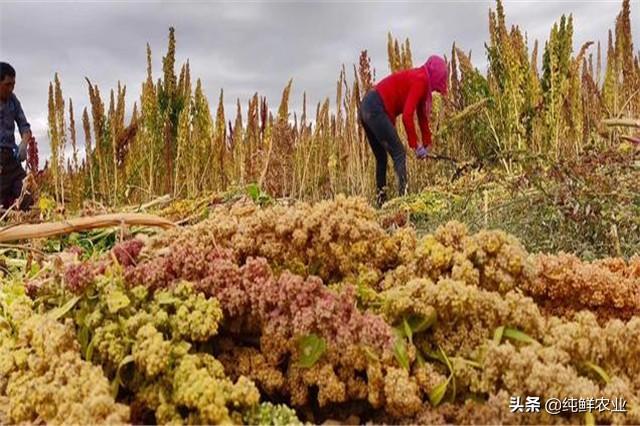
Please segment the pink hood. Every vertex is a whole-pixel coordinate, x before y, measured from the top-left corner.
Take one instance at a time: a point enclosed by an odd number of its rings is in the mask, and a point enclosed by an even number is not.
[[[432,97],[431,92],[434,90],[444,95],[446,95],[448,91],[448,68],[446,63],[442,57],[435,55],[431,55],[423,66],[427,74],[429,83],[429,88],[425,104],[427,115],[428,118],[430,115],[432,103]]]
[[[446,63],[442,57],[434,55],[429,57],[424,66],[428,75],[431,89],[437,91],[443,95],[447,95],[448,75],[448,68]]]

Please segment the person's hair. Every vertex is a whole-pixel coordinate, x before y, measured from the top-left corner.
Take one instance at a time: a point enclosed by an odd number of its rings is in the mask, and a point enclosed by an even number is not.
[[[13,77],[15,77],[16,73],[15,69],[9,64],[5,62],[0,62],[0,81],[4,80],[6,76]]]

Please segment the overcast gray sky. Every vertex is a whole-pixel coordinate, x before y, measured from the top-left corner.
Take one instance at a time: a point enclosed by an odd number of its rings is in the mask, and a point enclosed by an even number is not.
[[[410,37],[415,64],[422,63],[431,53],[448,54],[454,41],[466,51],[472,50],[472,61],[482,70],[487,65],[484,44],[488,39],[488,10],[496,7],[493,1],[435,1],[413,2],[370,1],[334,2],[134,2],[112,1],[88,2],[14,2],[0,0],[0,60],[11,63],[18,72],[15,92],[21,101],[43,154],[48,154],[47,121],[47,86],[59,72],[65,98],[72,97],[77,121],[88,102],[86,76],[100,87],[103,96],[120,81],[127,86],[127,115],[139,97],[141,84],[146,77],[146,43],[150,44],[153,54],[153,71],[155,80],[160,76],[162,55],[166,52],[169,26],[175,26],[177,42],[177,65],[189,59],[192,79],[201,78],[213,112],[216,106],[220,88],[224,89],[227,118],[235,114],[235,99],[240,98],[244,113],[248,99],[256,92],[267,96],[271,109],[277,109],[283,87],[293,77],[291,107],[300,114],[303,90],[307,92],[311,107],[328,96],[334,102],[336,78],[343,63],[350,72],[362,49],[368,49],[378,79],[388,73],[386,39],[388,30],[397,38]],[[602,1],[505,1],[508,24],[516,24],[528,33],[530,49],[538,38],[542,47],[554,22],[564,13],[574,15],[574,49],[589,40],[601,41],[606,48],[607,30],[612,28],[622,0]],[[639,25],[640,2],[632,1],[632,27],[636,50],[640,39]]]

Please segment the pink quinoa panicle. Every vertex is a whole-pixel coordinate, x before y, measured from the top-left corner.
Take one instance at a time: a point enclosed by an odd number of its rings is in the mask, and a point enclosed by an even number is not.
[[[42,280],[25,279],[25,291],[26,295],[33,299],[37,297],[39,293],[43,283]]]
[[[112,250],[119,264],[125,267],[131,266],[135,265],[139,255],[144,245],[143,241],[136,239],[130,239],[114,246]]]
[[[304,278],[286,271],[276,280],[265,258],[249,258],[246,264],[239,268],[237,265],[221,262],[217,264],[221,269],[201,281],[199,285],[202,290],[219,299],[229,316],[250,314],[258,317],[267,331],[290,337],[312,333],[317,333],[336,345],[346,345],[358,342],[384,351],[392,346],[393,334],[390,327],[380,316],[360,312],[356,307],[354,289],[349,287],[339,292],[335,292],[323,285],[322,280],[316,277]]]
[[[356,308],[355,293],[351,287],[337,292],[326,287],[318,276],[305,278],[286,271],[276,277],[266,259],[249,257],[244,265],[239,266],[231,250],[210,247],[185,240],[174,243],[164,254],[125,268],[125,278],[129,285],[143,284],[151,289],[166,288],[179,279],[192,281],[198,289],[209,296],[216,297],[224,308],[226,318],[230,320],[248,318],[256,319],[266,331],[290,337],[312,333],[318,333],[334,344],[343,345],[359,342],[381,350],[387,349],[392,345],[392,328],[385,323],[382,317],[361,312]]]
[[[268,266],[265,262],[254,269],[253,274],[247,277],[236,263],[228,259],[219,258],[212,261],[209,266],[209,275],[195,285],[206,294],[213,295],[221,301],[226,313],[230,317],[237,317],[246,316],[251,313],[252,306],[257,305],[251,300],[252,294],[256,293],[247,290],[251,287],[265,287],[264,282],[271,279]]]
[[[147,287],[151,290],[167,287],[169,283],[178,278],[171,269],[168,257],[157,257],[133,267],[127,267],[124,274],[125,282],[130,286],[143,285]]]
[[[29,139],[27,146],[27,167],[30,172],[37,173],[39,170],[39,156],[37,143],[34,137]]]
[[[232,258],[231,251],[214,247],[207,247],[186,241],[179,241],[169,246],[165,254],[156,256],[142,262],[125,264],[125,280],[128,284],[133,286],[142,284],[152,289],[168,287],[174,280],[181,279],[197,282],[210,276],[215,270],[218,263]],[[138,254],[132,258],[137,260]]]
[[[63,274],[63,278],[65,286],[74,293],[78,294],[81,293],[93,282],[97,275],[104,273],[105,269],[105,265],[104,262],[96,262],[84,261],[84,262],[69,264],[65,265]]]
[[[230,250],[204,246],[195,242],[187,242],[173,246],[169,257],[172,269],[180,278],[192,281],[200,280],[211,274],[213,268],[216,260],[223,259],[221,260],[231,259],[232,255]]]

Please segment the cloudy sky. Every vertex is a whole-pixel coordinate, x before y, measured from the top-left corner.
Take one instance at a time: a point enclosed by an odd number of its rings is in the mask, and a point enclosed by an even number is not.
[[[471,49],[473,62],[483,70],[486,65],[484,43],[488,38],[488,10],[496,4],[491,1],[368,1],[296,2],[290,1],[214,2],[138,1],[60,2],[0,1],[0,60],[11,63],[18,72],[15,92],[21,101],[43,153],[49,153],[46,127],[48,83],[59,73],[65,98],[72,97],[77,118],[88,103],[86,76],[100,87],[103,96],[120,81],[127,86],[128,114],[138,96],[146,74],[146,43],[152,48],[154,79],[161,74],[161,56],[166,52],[169,26],[176,27],[178,65],[189,59],[192,79],[201,78],[212,108],[216,105],[220,89],[224,88],[227,117],[235,112],[235,99],[239,98],[245,112],[248,99],[256,92],[267,97],[272,109],[277,108],[282,90],[289,78],[293,78],[292,108],[300,113],[303,90],[313,106],[326,97],[334,98],[336,77],[343,63],[349,71],[363,49],[368,49],[378,78],[387,74],[386,39],[388,30],[398,38],[410,37],[415,63],[421,62],[432,53],[447,54],[453,41],[467,51]],[[529,40],[539,39],[542,47],[552,25],[563,14],[573,13],[575,50],[587,40],[601,41],[606,47],[607,30],[613,26],[622,1],[507,1],[505,7],[508,24],[517,24],[528,33]],[[640,2],[633,1],[631,14],[635,47],[640,43]]]

